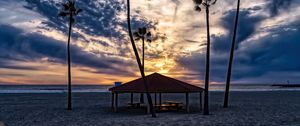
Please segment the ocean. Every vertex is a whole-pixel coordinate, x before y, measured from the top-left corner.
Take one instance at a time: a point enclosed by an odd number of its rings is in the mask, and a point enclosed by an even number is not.
[[[63,93],[67,92],[67,85],[0,85],[0,93]],[[263,84],[232,84],[230,90],[233,91],[300,91],[300,87],[281,87]],[[108,89],[114,86],[110,85],[73,85],[72,88],[72,92],[79,93],[100,92],[109,92]],[[210,91],[221,92],[219,91],[224,91],[225,85],[223,84],[211,84],[209,88]]]

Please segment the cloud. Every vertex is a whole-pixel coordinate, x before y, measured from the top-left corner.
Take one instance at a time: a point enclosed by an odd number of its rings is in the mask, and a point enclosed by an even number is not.
[[[286,25],[271,30],[270,34],[252,42],[245,43],[244,48],[237,51],[238,57],[237,55],[238,64],[243,64],[248,65],[253,67],[250,73],[256,73],[252,76],[261,75],[270,71],[278,71],[278,72],[282,71],[299,72],[300,70],[300,61],[297,57],[298,52],[299,54],[298,48],[296,48],[300,46],[299,40],[300,42],[300,36],[299,38],[300,30],[300,25],[299,21]]]
[[[36,33],[26,33],[19,29],[10,26],[0,25],[0,36],[2,36],[0,39],[1,43],[0,44],[0,50],[2,50],[0,57],[2,62],[0,66],[1,68],[18,69],[23,69],[34,70],[39,68],[13,66],[8,64],[8,61],[19,61],[23,62],[38,61],[43,58],[47,58],[48,62],[52,62],[66,64],[66,43],[47,37],[41,35]],[[103,56],[98,56],[88,52],[84,51],[80,48],[74,45],[71,45],[71,53],[72,61],[75,65],[94,68],[97,69],[106,69],[117,72],[125,72],[122,70],[117,69],[112,65],[116,64],[131,65],[127,62],[115,58],[111,58]]]
[[[279,12],[282,11],[288,11],[294,6],[299,6],[300,3],[299,0],[268,0],[269,2],[269,12],[271,17],[273,17],[279,15]]]
[[[257,27],[266,17],[259,15],[253,15],[253,13],[251,9],[241,9],[240,12],[239,17],[239,21],[237,35],[238,33],[237,40],[237,44],[236,49],[238,48],[240,43],[247,39],[252,35],[255,34],[256,29]],[[225,29],[227,30],[227,33],[226,34],[216,35],[212,35],[212,38],[213,42],[212,47],[215,52],[219,52],[221,53],[228,52],[228,51],[230,47],[228,43],[231,42],[233,27],[234,20],[236,12],[236,10],[232,10],[225,12],[222,18],[221,19],[220,25]]]
[[[9,61],[5,58],[4,60],[4,58],[0,58],[0,68],[11,69],[26,70],[39,70],[39,68],[30,66],[19,66],[15,64],[14,63],[14,62]]]
[[[122,41],[126,40],[126,35],[121,31],[127,29],[127,24],[126,20],[122,19],[123,14],[125,14],[126,10],[124,1],[120,0],[106,1],[82,0],[76,2],[77,7],[84,10],[76,18],[76,22],[74,27],[79,29],[86,34],[93,36],[100,36],[109,38],[113,37],[118,39]],[[48,20],[43,22],[43,24],[51,28],[57,29],[66,33],[68,29],[68,25],[67,21],[62,19],[58,17],[58,13],[61,9],[61,3],[51,0],[47,1],[25,0],[28,4],[23,7],[36,12],[39,13],[47,18]],[[137,17],[137,15],[133,15],[132,20],[133,28],[141,25],[152,26],[153,22],[143,19]],[[85,36],[75,32],[73,35],[74,38],[85,38]]]
[[[272,27],[268,29],[261,29],[266,26],[261,26],[262,23],[266,21],[266,17],[259,15],[253,15],[251,9],[243,9],[240,14],[240,18],[238,34],[238,48],[236,49],[233,70],[233,80],[236,82],[247,83],[251,82],[256,83],[265,83],[281,82],[284,80],[291,79],[299,83],[300,79],[295,79],[295,75],[300,75],[300,61],[298,57],[300,44],[300,36],[299,38],[300,30],[300,20],[296,20],[290,23],[279,24],[275,27]],[[212,42],[211,71],[211,80],[215,82],[224,83],[225,80],[228,61],[231,38],[231,33],[227,32],[226,34],[212,35]],[[204,78],[205,68],[205,54],[201,53],[193,53],[189,56],[185,56],[178,59],[177,62],[182,66],[190,70],[191,71],[199,73],[198,78]],[[232,29],[232,25],[235,12],[231,10],[225,13],[221,21],[221,26],[228,30]],[[274,79],[274,77],[278,77],[279,74],[282,77]],[[252,37],[259,34],[261,34],[260,36]],[[293,73],[290,76],[289,72]]]

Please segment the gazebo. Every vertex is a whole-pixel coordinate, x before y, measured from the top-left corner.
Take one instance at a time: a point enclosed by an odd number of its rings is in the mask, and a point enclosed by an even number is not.
[[[162,104],[161,100],[162,102],[161,95],[163,93],[185,93],[186,95],[186,102],[185,106],[188,113],[189,111],[189,93],[199,93],[199,106],[201,110],[202,108],[202,93],[204,90],[203,88],[192,85],[182,81],[165,76],[158,73],[154,73],[147,76],[146,75],[146,79],[148,83],[148,92],[154,94],[155,94],[155,98],[154,102],[155,106],[163,105]],[[133,93],[146,93],[142,78],[138,78],[138,79],[125,83],[119,86],[113,87],[108,90],[112,92],[112,104],[111,104],[114,111],[117,111],[118,103],[118,94],[125,93],[129,93],[131,94],[131,98],[130,103],[133,104]],[[159,104],[157,104],[157,99],[156,94],[159,94]],[[148,108],[147,110],[149,110],[149,105]]]

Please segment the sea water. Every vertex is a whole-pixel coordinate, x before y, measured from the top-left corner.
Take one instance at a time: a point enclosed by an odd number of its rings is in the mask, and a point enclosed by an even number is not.
[[[63,93],[67,92],[67,85],[0,85],[0,93]],[[274,86],[266,84],[232,84],[230,88],[230,91],[300,91],[300,87],[284,87]],[[109,88],[113,87],[113,85],[72,85],[72,92],[77,93],[94,93],[99,92],[97,93],[104,92],[109,92]],[[224,91],[226,85],[222,84],[212,84],[208,87],[210,91],[215,91],[217,92]],[[203,87],[205,86],[201,86],[199,87]]]
[[[0,85],[0,93],[63,93],[67,92],[68,87],[66,86],[68,85]],[[72,85],[72,92],[76,93],[80,93],[97,92],[108,92],[108,89],[113,86],[111,85]]]

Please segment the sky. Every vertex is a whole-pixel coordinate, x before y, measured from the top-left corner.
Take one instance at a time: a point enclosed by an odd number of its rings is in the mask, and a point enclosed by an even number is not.
[[[68,26],[67,20],[57,16],[64,0],[11,0],[7,1],[0,1],[0,84],[67,84],[67,61],[66,54]],[[288,83],[300,83],[300,0],[241,0],[241,6],[237,42],[233,66],[232,83],[261,84]],[[147,75],[156,72],[188,82],[196,85],[203,84],[205,69],[206,42],[206,28],[205,11],[197,12],[194,8],[193,0],[131,0],[132,22],[134,32],[140,27],[148,27],[152,33],[154,41],[145,45],[145,70]],[[73,30],[71,42],[72,70],[72,83],[77,84],[112,84],[116,81],[126,82],[136,78],[140,77],[138,66],[129,40],[126,17],[126,0],[77,0],[77,7],[84,10],[76,18]],[[236,0],[219,0],[216,4],[210,7],[211,51],[211,75],[210,80],[212,84],[221,84],[225,83],[233,26],[236,10]],[[141,51],[141,41],[135,41],[140,53]]]

